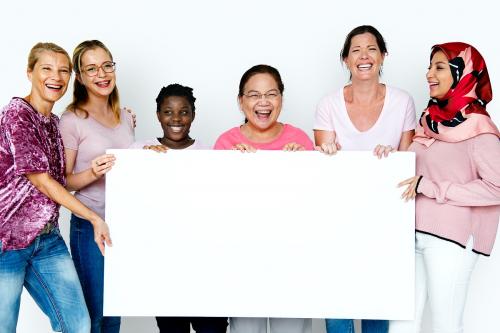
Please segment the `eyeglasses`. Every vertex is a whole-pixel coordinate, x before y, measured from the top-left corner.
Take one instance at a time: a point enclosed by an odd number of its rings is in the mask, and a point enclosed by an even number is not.
[[[259,92],[254,91],[244,94],[243,95],[253,101],[257,101],[263,98],[264,96],[264,99],[269,100],[274,100],[281,96],[280,92],[276,90],[271,90],[263,94]]]
[[[84,67],[83,71],[86,75],[91,77],[97,75],[99,71],[99,69],[101,69],[106,73],[111,73],[115,71],[116,63],[110,61],[106,61],[99,66],[99,65],[92,64]]]

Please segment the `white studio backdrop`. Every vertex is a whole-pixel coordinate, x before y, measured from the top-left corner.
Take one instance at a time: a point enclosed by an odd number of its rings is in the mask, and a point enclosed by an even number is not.
[[[78,43],[87,39],[99,39],[109,47],[117,63],[117,80],[123,105],[131,107],[137,114],[136,138],[143,139],[160,134],[161,129],[156,120],[154,101],[161,87],[171,83],[180,83],[195,88],[197,114],[192,130],[193,136],[211,146],[220,133],[242,122],[243,118],[235,102],[239,80],[244,71],[255,64],[264,63],[272,65],[280,70],[285,85],[284,106],[280,119],[306,130],[311,135],[315,107],[320,98],[333,89],[338,89],[347,82],[348,74],[338,58],[346,33],[360,24],[371,24],[379,29],[387,41],[389,54],[384,63],[383,82],[404,89],[414,96],[418,114],[426,106],[428,95],[425,73],[428,65],[430,47],[436,43],[455,41],[470,42],[485,56],[495,95],[500,91],[500,45],[497,41],[498,20],[494,2],[485,0],[471,2],[462,0],[385,2],[362,0],[355,2],[326,0],[292,1],[148,1],[69,1],[55,0],[49,2],[17,0],[0,2],[0,39],[1,43],[0,98],[4,106],[12,96],[26,96],[30,86],[25,74],[28,51],[37,41],[54,41],[71,52]],[[490,258],[481,258],[473,275],[465,317],[465,332],[496,332],[496,319],[500,305],[500,253],[497,246]],[[49,332],[48,323],[29,297],[23,296],[18,332]],[[149,318],[142,320],[125,319],[122,332],[154,331],[154,323]],[[498,125],[500,118],[500,100],[494,98],[487,108]],[[71,86],[68,92],[53,110],[59,115],[71,99]],[[61,219],[63,230],[67,233],[68,215],[64,212]],[[316,322],[316,332],[323,332],[322,323]]]

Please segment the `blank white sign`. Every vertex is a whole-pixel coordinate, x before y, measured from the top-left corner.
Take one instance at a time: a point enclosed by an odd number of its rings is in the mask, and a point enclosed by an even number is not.
[[[141,316],[215,316],[404,319],[412,319],[414,312],[414,203],[400,200],[402,190],[397,188],[397,183],[414,175],[414,153],[393,153],[389,158],[378,160],[369,152],[342,152],[333,157],[314,152],[259,151],[255,154],[232,151],[170,151],[165,154],[142,150],[109,150],[118,157],[116,164],[107,176],[106,219],[109,224],[114,246],[106,249],[104,315]]]

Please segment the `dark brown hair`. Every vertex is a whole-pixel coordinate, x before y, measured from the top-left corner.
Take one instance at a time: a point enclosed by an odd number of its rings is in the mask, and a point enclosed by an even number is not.
[[[340,57],[342,62],[348,56],[352,41],[353,37],[366,33],[372,34],[376,39],[377,44],[379,49],[382,54],[387,54],[387,49],[386,44],[384,39],[380,32],[374,27],[370,25],[363,25],[355,28],[347,35],[342,49],[340,53]]]
[[[261,64],[252,67],[245,72],[241,78],[240,82],[239,87],[238,97],[243,97],[245,85],[251,77],[257,74],[268,74],[272,76],[278,85],[278,89],[281,95],[283,94],[284,90],[284,85],[281,78],[279,71],[274,67],[267,65]]]

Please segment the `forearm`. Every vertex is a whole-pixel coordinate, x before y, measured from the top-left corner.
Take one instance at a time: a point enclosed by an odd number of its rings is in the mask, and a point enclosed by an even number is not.
[[[88,220],[94,225],[100,218],[97,214],[84,205],[72,195],[58,182],[46,173],[40,173],[38,174],[32,174],[26,175],[36,188],[52,200],[57,203],[68,209],[74,213]]]
[[[67,187],[68,191],[77,191],[83,188],[84,188],[97,180],[98,178],[93,172],[92,168],[83,171],[75,174],[67,174]]]
[[[459,206],[489,206],[500,205],[500,187],[481,179],[478,179],[468,183],[462,184],[452,183],[448,181],[435,182],[425,177],[423,177],[416,191],[430,198],[434,198],[439,203],[444,203]]]

